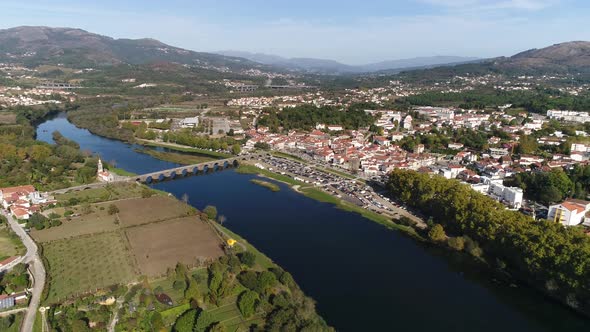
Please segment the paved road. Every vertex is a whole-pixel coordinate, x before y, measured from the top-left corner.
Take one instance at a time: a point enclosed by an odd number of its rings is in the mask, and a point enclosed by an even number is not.
[[[4,211],[1,212],[7,219],[12,229],[21,239],[21,240],[27,249],[27,252],[24,257],[23,262],[29,264],[29,270],[33,280],[33,287],[31,293],[31,298],[29,306],[24,318],[21,328],[21,332],[32,332],[36,316],[39,306],[42,292],[45,284],[46,272],[41,259],[38,253],[38,247],[29,235],[18,223],[15,219]]]

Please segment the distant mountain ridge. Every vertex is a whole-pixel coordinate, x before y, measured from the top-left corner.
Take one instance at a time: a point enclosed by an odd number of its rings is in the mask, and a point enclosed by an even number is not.
[[[331,73],[365,73],[381,71],[386,71],[442,65],[455,64],[476,61],[480,58],[471,57],[449,56],[418,57],[414,58],[385,61],[363,65],[349,65],[338,62],[334,60],[310,58],[289,58],[261,53],[254,53],[228,50],[216,52],[218,54],[229,56],[241,57],[259,63],[281,67],[292,70],[302,70],[314,72]]]
[[[82,29],[68,28],[57,28],[37,26],[23,26],[0,30],[0,62],[19,61],[28,65],[49,64],[55,64],[59,63],[77,68],[92,66],[108,66],[124,64],[143,64],[157,62],[175,62],[183,64],[196,64],[202,66],[226,67],[235,69],[244,68],[260,68],[264,65],[241,58],[229,57],[211,53],[197,52],[171,46],[151,38],[135,39],[117,39],[88,32]]]

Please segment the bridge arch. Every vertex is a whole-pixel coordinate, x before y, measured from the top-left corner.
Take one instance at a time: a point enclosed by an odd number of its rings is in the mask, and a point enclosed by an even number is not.
[[[185,170],[184,168],[181,172],[182,177],[186,177],[188,175],[189,171],[189,170],[185,168]]]
[[[158,178],[158,181],[162,182],[160,181],[163,181],[165,179],[165,175],[162,173],[161,172],[158,176],[157,180]]]
[[[148,183],[148,184],[153,182],[153,178],[151,175],[146,177],[145,182]]]

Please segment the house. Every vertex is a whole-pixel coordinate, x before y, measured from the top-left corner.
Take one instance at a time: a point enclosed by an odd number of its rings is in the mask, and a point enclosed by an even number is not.
[[[583,223],[587,223],[590,218],[586,216],[590,210],[590,202],[581,200],[571,199],[570,199],[558,204],[550,206],[547,219],[555,222],[560,223],[566,226],[575,226]]]
[[[464,144],[460,143],[449,143],[448,145],[448,149],[459,150],[463,148],[464,146]]]

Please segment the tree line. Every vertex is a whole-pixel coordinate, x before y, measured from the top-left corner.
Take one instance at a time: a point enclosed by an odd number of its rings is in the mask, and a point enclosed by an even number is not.
[[[449,234],[455,236],[465,236],[477,243],[482,249],[482,257],[490,264],[507,272],[552,296],[585,313],[590,315],[590,238],[578,227],[568,227],[546,220],[536,221],[518,212],[505,209],[503,205],[488,197],[474,191],[468,186],[457,181],[406,170],[394,170],[390,175],[387,186],[389,191],[407,205],[418,210],[438,224]],[[432,237],[440,237],[440,232],[433,232]]]

